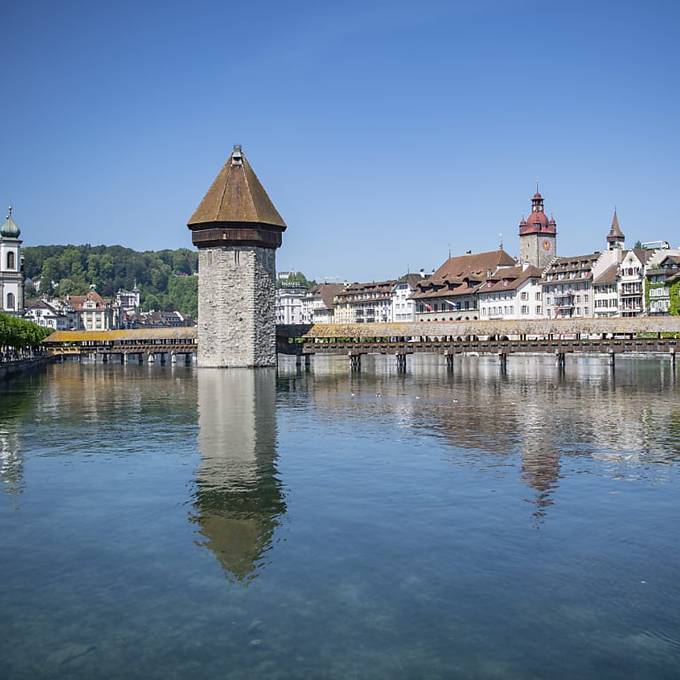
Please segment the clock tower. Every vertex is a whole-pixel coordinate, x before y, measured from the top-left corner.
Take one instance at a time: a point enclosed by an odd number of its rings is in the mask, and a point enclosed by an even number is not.
[[[522,219],[519,226],[520,258],[521,263],[535,266],[542,270],[556,256],[556,241],[557,231],[555,219],[546,217],[544,209],[544,200],[538,189],[531,200],[531,212],[526,219]]]

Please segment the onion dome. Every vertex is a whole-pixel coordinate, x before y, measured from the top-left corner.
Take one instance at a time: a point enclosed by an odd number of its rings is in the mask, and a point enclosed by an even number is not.
[[[13,220],[12,215],[13,210],[10,206],[8,214],[5,221],[0,229],[0,236],[7,238],[13,238],[15,239],[19,237],[21,232],[19,228]]]

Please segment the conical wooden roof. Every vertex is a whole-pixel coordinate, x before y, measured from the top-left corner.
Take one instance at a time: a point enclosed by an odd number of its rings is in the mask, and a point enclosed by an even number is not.
[[[620,226],[616,209],[614,211],[611,227],[607,239],[608,241],[615,240],[621,240],[625,238]]]
[[[287,225],[273,204],[249,163],[242,152],[240,146],[236,145],[232,153],[188,222],[188,226],[232,223],[237,224],[257,224],[273,226],[285,231]]]

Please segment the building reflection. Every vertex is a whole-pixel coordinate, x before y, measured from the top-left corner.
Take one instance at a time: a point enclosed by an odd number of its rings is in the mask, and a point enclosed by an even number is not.
[[[276,381],[275,369],[240,369],[218,370],[207,369],[198,371],[199,445],[202,459],[196,475],[196,488],[192,519],[198,526],[202,538],[200,542],[214,554],[229,575],[241,582],[255,577],[264,555],[271,545],[275,530],[286,510],[283,491],[277,474]]]
[[[21,492],[23,483],[23,457],[21,453],[19,438],[15,424],[4,421],[0,423],[0,489],[5,492],[14,495]]]
[[[20,434],[22,418],[29,416],[35,405],[37,390],[39,379],[28,381],[24,383],[14,383],[14,389],[0,392],[0,491],[13,495],[18,495],[23,491],[24,463]]]
[[[557,373],[553,360],[539,357],[514,357],[506,374],[501,373],[494,357],[470,357],[458,359],[453,374],[447,374],[444,362],[432,357],[418,357],[408,376],[398,376],[391,357],[369,361],[359,377],[348,375],[345,357],[337,361],[319,361],[304,386],[314,400],[320,418],[332,420],[345,410],[355,419],[380,419],[394,426],[441,439],[465,456],[466,463],[491,469],[518,461],[519,474],[529,493],[525,499],[533,506],[532,515],[541,522],[557,499],[565,459],[581,456],[612,460],[618,477],[625,477],[629,464],[634,475],[640,462],[663,463],[680,460],[676,438],[680,424],[680,406],[674,394],[675,385],[669,378],[666,364],[653,360],[622,363],[615,375],[601,359],[589,358],[571,362],[565,375]]]

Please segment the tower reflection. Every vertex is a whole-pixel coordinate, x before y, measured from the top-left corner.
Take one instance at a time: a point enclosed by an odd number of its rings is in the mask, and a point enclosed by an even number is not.
[[[275,369],[229,369],[225,370],[202,370],[198,372],[199,443],[202,460],[197,472],[193,519],[200,528],[201,544],[212,551],[228,574],[241,582],[255,577],[264,554],[270,547],[275,529],[286,508],[283,493],[276,469],[277,445],[276,410],[275,401],[276,379]]]

